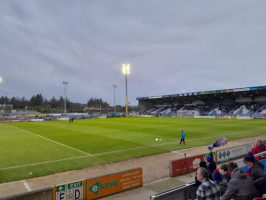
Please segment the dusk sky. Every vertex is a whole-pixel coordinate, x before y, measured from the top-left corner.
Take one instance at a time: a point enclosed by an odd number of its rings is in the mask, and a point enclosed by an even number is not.
[[[91,98],[101,98],[114,106],[114,92],[113,85],[117,85],[116,92],[116,104],[125,105],[125,77],[122,73],[122,64],[131,64],[131,73],[128,77],[128,97],[131,105],[137,105],[136,97],[143,97],[213,90],[266,85],[266,0],[226,0],[222,1],[212,0],[85,0],[74,1],[66,0],[0,0],[0,76],[3,80],[0,84],[0,96],[5,95],[9,97],[25,97],[29,99],[34,95],[41,93],[47,99],[64,96],[64,88],[63,81],[68,81],[67,90],[67,97],[73,102],[86,103]]]

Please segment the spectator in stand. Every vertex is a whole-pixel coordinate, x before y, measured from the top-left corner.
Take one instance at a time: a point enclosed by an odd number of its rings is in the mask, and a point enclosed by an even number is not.
[[[208,148],[210,152],[206,155],[212,157],[212,159],[214,159],[213,154],[213,148],[214,147],[210,146]]]
[[[222,179],[226,179],[226,180],[228,183],[231,178],[231,175],[228,171],[227,165],[223,164],[220,168],[220,171],[222,175]]]
[[[215,169],[215,170],[212,175],[212,178],[215,183],[216,181],[216,183],[218,186],[220,190],[221,194],[221,196],[224,194],[227,188],[227,183],[226,179],[222,179],[222,176],[220,172],[219,173],[219,169]]]
[[[197,200],[220,200],[220,192],[218,187],[216,183],[211,180],[209,180],[208,172],[206,168],[200,167],[197,171],[197,181],[198,179],[201,183],[201,184],[198,188],[196,192]]]
[[[203,167],[203,168],[207,169],[207,163],[205,161],[201,161],[199,164],[199,167]],[[196,172],[195,181],[195,182],[198,187],[201,183],[201,182],[197,180],[197,174]]]
[[[221,200],[228,200],[232,199],[232,196],[237,196],[235,197],[239,200],[251,200],[254,198],[258,197],[258,194],[256,188],[252,179],[245,174],[242,170],[238,168],[237,164],[235,162],[231,162],[227,164],[228,170],[231,174],[231,179],[228,183],[228,185],[227,189],[225,193],[222,197]]]
[[[253,156],[252,152],[250,152],[244,156],[244,162],[248,169],[247,175],[251,177],[253,180],[258,191],[260,196],[261,196],[264,194],[266,194],[266,174],[264,171],[264,165],[255,159],[254,154]]]
[[[213,180],[212,179],[212,174],[216,168],[216,163],[214,162],[212,157],[208,156],[206,157],[207,163],[207,168],[209,176],[209,179]]]
[[[256,154],[266,151],[266,145],[263,144],[261,139],[259,138],[256,139],[256,143],[255,147],[252,148],[252,151],[253,155],[257,155]],[[261,160],[265,158],[264,156],[260,156],[256,157],[256,160]],[[265,152],[265,156],[266,156],[266,152]]]

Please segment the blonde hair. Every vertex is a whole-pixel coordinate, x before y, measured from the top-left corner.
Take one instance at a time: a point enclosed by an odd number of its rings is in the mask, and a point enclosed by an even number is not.
[[[256,138],[255,143],[256,141],[256,145],[260,140],[262,144],[262,142],[261,138]]]

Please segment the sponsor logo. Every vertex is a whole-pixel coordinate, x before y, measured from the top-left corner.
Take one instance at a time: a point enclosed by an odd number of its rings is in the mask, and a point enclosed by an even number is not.
[[[114,181],[101,184],[98,182],[94,184],[94,185],[89,188],[90,191],[97,195],[100,191],[105,190],[111,188],[117,187],[118,185],[118,180]]]

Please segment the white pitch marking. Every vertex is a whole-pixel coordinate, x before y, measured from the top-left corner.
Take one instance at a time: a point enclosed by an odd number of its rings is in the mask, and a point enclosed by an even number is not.
[[[83,157],[96,156],[109,154],[126,151],[137,149],[141,149],[156,146],[160,146],[164,145],[173,144],[179,143],[179,141],[175,142],[163,143],[159,144],[151,145],[139,147],[125,149],[109,152],[105,152],[97,154],[91,154],[85,153],[88,155],[86,156],[75,157],[63,159],[50,161],[43,162],[30,164],[17,166],[5,168],[0,168],[0,170],[5,170],[15,168],[30,166],[49,163],[56,162],[58,162],[67,160],[83,158]],[[188,141],[192,141],[196,140],[210,138],[217,137],[219,136],[212,136],[208,137],[200,138],[189,140],[185,140]],[[237,134],[240,133],[249,131],[251,130],[246,130],[248,131],[236,132],[228,134],[224,134],[227,135]],[[66,145],[59,143],[55,141],[51,140],[52,141],[56,143],[60,144],[64,146],[66,146]],[[37,135],[33,133],[29,132],[30,133],[37,136],[42,137],[42,136]],[[189,148],[192,149],[201,148],[199,147],[192,147],[194,148]],[[264,129],[256,129],[252,131],[259,130],[266,130]],[[50,139],[43,137],[45,139],[50,140]],[[26,131],[22,129],[21,129],[21,130]],[[16,128],[18,127],[13,127],[15,128]],[[71,148],[73,147],[68,147]],[[14,126],[10,126],[12,127]],[[28,132],[27,130],[26,132]],[[75,150],[77,150],[76,148]],[[18,128],[19,129],[21,128]]]
[[[28,191],[32,191],[32,190],[28,184],[24,179],[23,182],[23,183],[25,187]]]
[[[85,154],[89,156],[93,156],[92,155],[88,153],[72,147],[59,142],[53,140],[45,137],[43,136],[41,136],[37,134],[31,132],[20,128],[4,124],[7,126],[9,126],[23,131],[29,133],[33,135],[44,139],[55,143],[60,145],[71,149]]]
[[[17,168],[31,166],[37,165],[50,163],[63,161],[76,159],[88,157],[90,156],[81,156],[79,157],[75,157],[63,159],[48,161],[41,162],[39,163],[35,163],[23,165],[16,166],[4,168],[0,168],[0,170],[5,170]]]
[[[115,151],[99,153],[97,154],[93,154],[93,156],[97,156],[109,154],[116,153],[124,151],[127,151],[137,149],[142,149],[150,147],[154,147],[159,146],[179,143],[179,141],[175,142],[163,143],[160,144],[150,145],[138,147],[131,148],[119,150]],[[210,138],[216,138],[220,136],[208,136],[210,137],[205,137],[189,140],[185,140],[188,141],[192,141],[205,139]],[[224,134],[226,135],[239,134],[237,133],[247,132],[251,130],[246,130],[248,131],[232,132],[234,133]],[[263,130],[266,130],[265,128],[261,129],[256,129],[251,131]],[[201,148],[199,147],[192,147],[194,148],[190,148],[190,149]]]

